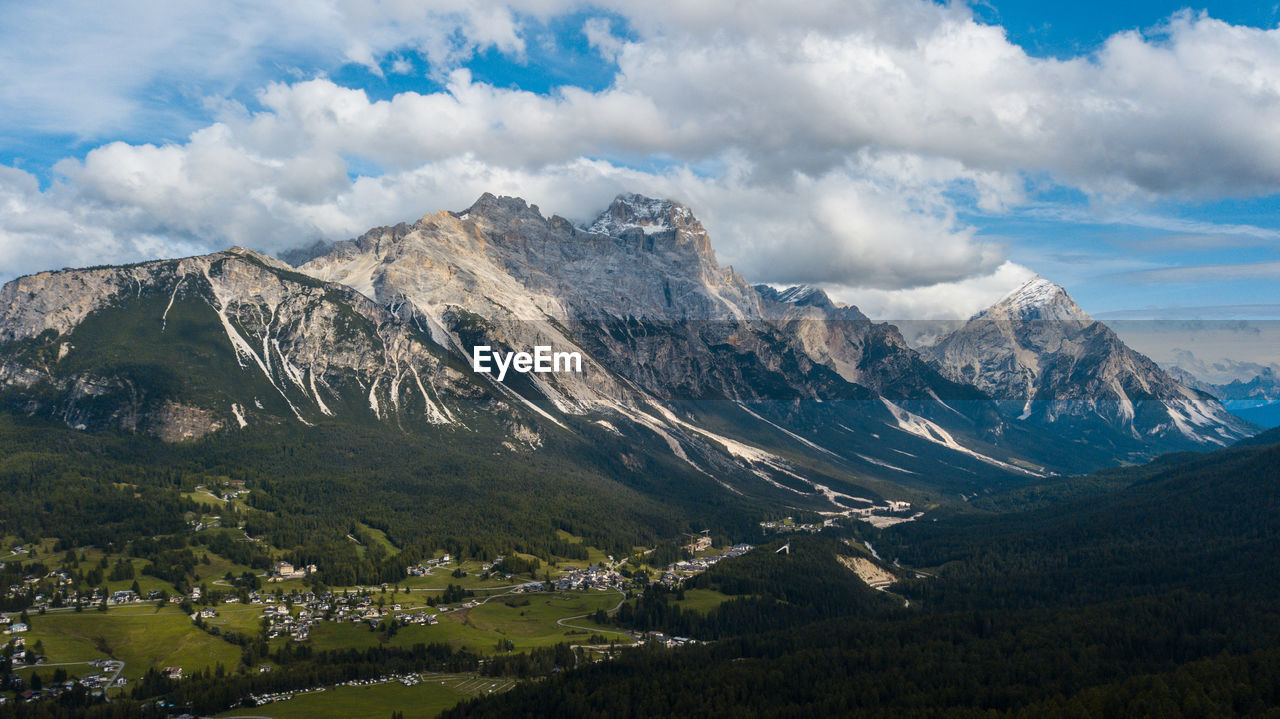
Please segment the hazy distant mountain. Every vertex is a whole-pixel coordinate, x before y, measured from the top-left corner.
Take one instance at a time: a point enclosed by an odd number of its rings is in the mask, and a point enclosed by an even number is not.
[[[1253,428],[1230,414],[1209,395],[1183,385],[1143,355],[1126,346],[1113,331],[1087,315],[1060,286],[1037,276],[938,341],[929,351],[945,375],[958,382],[969,382],[1001,402],[1005,415],[1020,422],[1058,427],[1059,433],[1095,444],[1108,443],[1119,450],[1158,447],[1169,449],[1228,444],[1250,434]]]
[[[1237,379],[1227,383],[1213,383],[1202,380],[1191,372],[1180,367],[1169,368],[1168,372],[1188,386],[1196,388],[1217,398],[1233,414],[1255,424],[1266,427],[1280,427],[1280,379],[1273,368],[1263,366],[1255,376],[1248,380]]]

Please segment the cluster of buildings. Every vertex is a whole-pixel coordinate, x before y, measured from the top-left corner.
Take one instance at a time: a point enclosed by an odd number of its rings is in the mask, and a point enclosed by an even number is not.
[[[252,593],[249,597],[251,604],[264,604],[261,616],[267,620],[268,638],[287,636],[298,642],[307,640],[314,625],[322,621],[347,622],[367,622],[376,627],[385,619],[392,618],[403,624],[429,625],[438,622],[434,615],[424,610],[405,609],[400,603],[379,606],[370,594],[339,594],[330,592],[316,593],[307,591],[282,597]]]
[[[760,522],[761,529],[766,532],[784,533],[799,532],[815,533],[834,524],[835,518],[829,518],[820,523],[795,523],[792,517],[788,516],[782,520]]]
[[[693,554],[710,549],[712,545],[712,541],[708,533],[705,532],[700,535],[693,538],[684,548],[689,552]]]
[[[7,687],[16,692],[16,698],[20,701],[28,702],[46,698],[54,698],[81,686],[92,696],[100,696],[109,688],[119,688],[127,686],[127,679],[119,676],[125,664],[117,660],[101,659],[87,663],[97,671],[82,677],[74,678],[44,686],[40,689],[27,688],[21,675],[12,674],[7,677],[0,676],[0,688]],[[25,642],[21,637],[10,642],[11,652],[10,658],[15,668],[21,665],[37,665],[45,663],[46,657],[36,655],[25,647]]]
[[[56,586],[38,584],[42,579],[38,578],[33,582],[10,586],[5,598],[12,599],[26,599],[28,608],[37,611],[61,607],[86,607],[99,604],[105,599],[108,605],[119,605],[161,599],[162,591],[152,590],[144,597],[130,590],[123,590],[104,595],[99,587],[81,592],[65,589],[70,582],[60,580],[66,574],[59,569],[47,576],[59,582]],[[199,599],[198,588],[193,599]],[[5,624],[4,618],[0,617],[0,625]],[[181,601],[181,597],[174,597],[173,601]]]
[[[217,496],[223,500],[229,502],[247,494],[249,490],[245,489],[245,482],[242,480],[228,480],[224,486],[218,488]]]
[[[577,590],[620,590],[631,581],[614,570],[598,564],[593,564],[584,569],[580,569],[575,566],[567,566],[563,568],[565,573],[554,582],[556,591]]]
[[[665,635],[663,632],[649,632],[644,635],[647,642],[655,642],[667,647],[676,647],[697,644],[697,640],[684,637],[672,636]]]
[[[33,652],[27,650],[25,637],[16,637],[7,644],[10,659],[14,665],[23,664],[29,665],[43,663],[45,662],[45,658],[37,655]],[[24,627],[27,625],[20,625]]]
[[[428,576],[432,569],[448,565],[452,560],[451,555],[445,554],[439,558],[428,559],[418,564],[406,567],[406,575],[413,577],[419,577]]]
[[[705,571],[720,561],[730,558],[740,556],[753,549],[753,545],[742,543],[734,546],[722,553],[698,558],[688,561],[679,561],[669,566],[662,574],[658,581],[666,586],[671,587],[678,585],[688,578]]]

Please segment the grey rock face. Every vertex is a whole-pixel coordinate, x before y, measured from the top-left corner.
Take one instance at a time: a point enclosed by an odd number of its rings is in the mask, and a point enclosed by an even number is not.
[[[212,255],[126,267],[44,273],[14,280],[0,294],[6,299],[2,329],[10,348],[0,365],[0,381],[6,388],[30,391],[44,385],[54,394],[43,409],[36,399],[27,403],[28,411],[48,410],[64,418],[72,427],[124,429],[148,432],[169,440],[191,438],[271,416],[264,402],[305,423],[334,412],[339,405],[366,404],[376,416],[411,405],[430,422],[448,422],[438,397],[460,387],[459,377],[412,327],[400,324],[388,310],[349,288],[317,282],[268,257],[238,248]],[[191,374],[183,374],[190,361],[184,335],[199,331],[194,349],[204,351],[210,338],[217,346]],[[113,321],[129,328],[116,334],[109,325]],[[183,327],[169,326],[181,314]]]
[[[1009,413],[1021,421],[1048,423],[1082,420],[1097,423],[1136,440],[1184,440],[1193,444],[1225,444],[1250,434],[1250,427],[1230,415],[1213,398],[1179,383],[1146,357],[1126,346],[1112,330],[1088,316],[1062,288],[1037,276],[942,339],[928,351],[944,374],[954,380],[972,385],[1003,402]]]

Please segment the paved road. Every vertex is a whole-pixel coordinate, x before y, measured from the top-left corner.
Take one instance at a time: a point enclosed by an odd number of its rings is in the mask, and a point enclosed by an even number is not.
[[[600,629],[597,627],[592,627],[569,624],[568,621],[586,618],[592,614],[584,614],[571,617],[564,618],[557,620],[557,624],[561,626],[599,633],[610,634],[615,634],[623,636],[632,637],[632,633]],[[611,615],[616,612],[626,600],[625,594],[619,591],[620,598],[619,602],[611,609],[606,612]]]

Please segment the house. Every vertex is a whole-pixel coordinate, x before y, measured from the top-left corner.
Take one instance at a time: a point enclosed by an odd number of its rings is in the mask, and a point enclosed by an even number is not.
[[[300,579],[317,570],[316,565],[310,564],[305,567],[300,567],[296,568],[290,562],[280,561],[275,566],[272,572],[274,576],[268,581],[273,582],[278,582],[293,579]]]
[[[691,553],[695,553],[709,549],[712,545],[712,540],[707,534],[694,538],[685,548]]]
[[[16,634],[26,632],[29,628],[27,624],[20,622],[12,624],[9,628],[5,630],[4,634]]]
[[[162,672],[163,676],[167,679],[174,680],[178,680],[182,678],[183,670],[181,667],[165,667]]]

